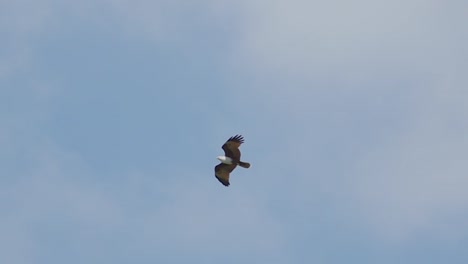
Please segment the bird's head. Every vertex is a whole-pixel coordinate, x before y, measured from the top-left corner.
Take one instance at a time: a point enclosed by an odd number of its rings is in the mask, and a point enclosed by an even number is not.
[[[226,160],[225,156],[218,156],[217,159],[222,162]]]

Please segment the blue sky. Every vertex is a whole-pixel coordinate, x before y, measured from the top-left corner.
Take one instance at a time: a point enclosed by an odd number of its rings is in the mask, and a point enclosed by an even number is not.
[[[0,1],[0,262],[5,263],[306,263],[468,263],[468,235],[468,138],[468,29],[467,1],[263,1],[164,1],[90,0],[80,1]],[[253,164],[249,170],[237,169],[232,176],[230,188],[223,187],[212,173],[223,142],[234,134],[244,134],[243,159]]]

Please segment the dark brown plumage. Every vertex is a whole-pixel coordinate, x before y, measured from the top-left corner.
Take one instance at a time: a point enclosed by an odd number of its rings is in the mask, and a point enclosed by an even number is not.
[[[231,173],[238,165],[245,168],[249,168],[250,164],[246,162],[242,162],[240,159],[241,157],[241,153],[239,149],[240,145],[244,143],[244,139],[241,135],[237,135],[229,138],[223,145],[222,148],[225,152],[225,156],[217,157],[222,162],[215,167],[215,175],[218,180],[226,187],[230,185],[229,178]]]

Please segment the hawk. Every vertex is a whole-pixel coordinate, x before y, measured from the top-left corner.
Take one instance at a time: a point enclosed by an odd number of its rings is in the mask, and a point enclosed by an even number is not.
[[[241,156],[241,153],[239,149],[240,145],[244,143],[244,139],[241,135],[237,135],[229,138],[222,146],[222,148],[225,152],[225,156],[219,156],[216,158],[222,162],[219,165],[215,166],[215,175],[218,180],[226,187],[230,185],[229,180],[230,173],[235,169],[238,165],[244,168],[249,168],[251,163],[244,162],[240,160]]]

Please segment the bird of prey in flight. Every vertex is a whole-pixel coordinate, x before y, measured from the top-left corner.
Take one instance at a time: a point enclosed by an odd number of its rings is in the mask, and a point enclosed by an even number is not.
[[[222,162],[219,165],[215,166],[215,175],[218,180],[226,187],[230,185],[229,178],[230,174],[238,165],[244,168],[249,168],[251,163],[244,162],[240,160],[241,156],[241,153],[239,149],[240,145],[244,143],[244,139],[241,135],[237,135],[229,138],[223,145],[222,148],[226,154],[223,156],[219,156],[216,158]]]

